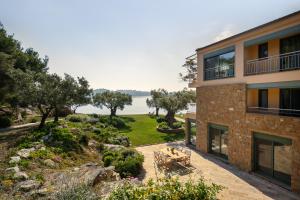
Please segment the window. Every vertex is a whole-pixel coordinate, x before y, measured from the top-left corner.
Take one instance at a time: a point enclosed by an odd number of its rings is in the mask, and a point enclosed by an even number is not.
[[[300,67],[300,34],[297,35],[281,39],[280,42],[280,54],[284,54],[280,56],[280,71],[288,70],[299,69]]]
[[[268,89],[259,89],[259,107],[262,108],[268,108]]]
[[[291,147],[292,142],[290,139],[259,133],[254,133],[254,170],[259,173],[268,177],[274,178],[275,179],[288,185],[290,185],[291,181],[292,161],[292,145]]]
[[[235,53],[234,51],[230,51],[230,52],[225,53],[215,56],[207,58],[204,59],[204,80],[209,80],[220,79],[234,76],[234,65]]]
[[[285,115],[300,116],[300,88],[289,88],[285,89],[280,89],[280,110],[281,108],[280,114]]]
[[[260,44],[258,47],[258,58],[263,58],[268,57],[268,43],[263,43],[265,44]]]
[[[228,157],[228,129],[225,127],[218,125],[214,125],[210,124],[209,127],[209,152],[217,155],[223,158],[227,159]]]

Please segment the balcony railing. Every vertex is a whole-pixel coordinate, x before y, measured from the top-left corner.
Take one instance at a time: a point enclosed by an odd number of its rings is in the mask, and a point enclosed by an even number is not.
[[[300,117],[300,110],[292,109],[288,109],[272,108],[255,107],[247,107],[247,112],[257,113],[266,114],[278,115],[289,116]]]
[[[296,51],[292,52],[263,58],[252,60],[247,61],[247,62],[245,66],[245,70],[244,74],[247,75],[253,75],[267,73],[279,72],[284,71],[291,70],[300,69],[300,51]]]
[[[190,103],[189,102],[188,107],[187,113],[196,113],[196,103]]]

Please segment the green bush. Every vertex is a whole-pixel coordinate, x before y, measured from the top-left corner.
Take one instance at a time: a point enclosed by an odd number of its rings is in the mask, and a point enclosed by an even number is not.
[[[162,122],[158,124],[158,128],[165,130],[169,130],[170,128],[167,123],[168,122]]]
[[[119,129],[127,127],[126,126],[126,122],[120,117],[112,116],[114,117],[106,116],[101,116],[99,120],[100,120],[100,122],[105,124],[112,125],[114,127]]]
[[[176,129],[181,128],[183,124],[182,122],[176,121],[178,122],[174,122],[172,125],[173,128]]]
[[[104,156],[103,162],[105,167],[110,166],[112,163],[114,159],[114,157],[110,155],[109,155],[105,157]]]
[[[80,114],[72,114],[67,116],[67,120],[71,122],[84,122],[88,120],[90,118],[86,115]]]
[[[39,158],[40,159],[48,159],[53,157],[54,155],[50,150],[46,149],[44,150],[40,150],[34,151],[30,153],[30,158],[35,159]]]
[[[3,128],[10,127],[12,122],[11,123],[11,119],[7,116],[1,116],[0,119],[0,128]]]
[[[137,176],[142,168],[142,164],[144,160],[144,157],[135,150],[131,149],[122,149],[124,150],[116,151],[105,151],[103,155],[102,161],[103,161],[105,166],[113,165],[115,168],[116,172],[118,172],[122,178],[127,177]]]
[[[89,141],[89,137],[86,135],[81,135],[79,141],[79,143],[84,145],[87,146]]]
[[[137,186],[132,184],[133,183],[128,182],[120,186],[111,193],[108,199],[111,200],[121,200],[125,199],[132,200],[137,200],[141,199],[148,200],[164,200],[168,199],[172,200],[176,199],[177,200],[196,200],[194,199],[203,200],[213,200],[217,199],[217,195],[223,188],[222,186],[214,184],[209,185],[205,184],[204,180],[200,179],[196,182],[190,180],[184,184],[177,179],[171,178],[164,178],[157,181],[158,182],[149,181],[145,184]]]
[[[29,123],[35,123],[39,121],[39,117],[38,116],[34,116],[36,117],[33,117],[29,119]]]
[[[165,122],[165,118],[163,117],[157,117],[156,119],[157,123],[160,123]]]
[[[19,166],[24,169],[27,169],[29,165],[29,161],[24,159],[21,159],[19,163]]]

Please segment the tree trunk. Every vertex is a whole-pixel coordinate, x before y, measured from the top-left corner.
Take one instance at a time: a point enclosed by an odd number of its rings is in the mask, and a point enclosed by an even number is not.
[[[41,129],[44,127],[46,119],[47,119],[48,115],[49,114],[43,114],[42,117],[40,124],[38,128]]]
[[[176,122],[175,115],[175,113],[173,112],[168,112],[165,118],[166,119],[169,126],[172,127],[173,123]]]
[[[116,116],[116,111],[117,109],[116,108],[112,108],[111,111],[111,116]]]
[[[156,107],[156,117],[160,116],[159,115],[159,107]]]
[[[54,116],[54,122],[58,122],[59,119],[58,114],[58,109],[55,109]]]

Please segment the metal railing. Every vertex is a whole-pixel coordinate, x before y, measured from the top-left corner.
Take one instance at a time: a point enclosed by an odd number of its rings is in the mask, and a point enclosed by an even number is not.
[[[247,107],[247,112],[258,113],[267,114],[280,115],[289,116],[300,117],[300,110],[293,109],[289,109],[273,108],[256,107]]]
[[[234,75],[234,64],[227,64],[225,65],[221,65],[216,67],[204,69],[204,79],[207,80],[211,80],[224,78],[233,77]]]
[[[190,103],[189,102],[188,107],[187,113],[196,113],[196,103]]]
[[[270,73],[284,71],[291,70],[300,69],[300,51],[296,51],[283,54],[268,57],[252,60],[247,61],[245,68],[244,74],[247,75],[253,75],[266,73]]]

